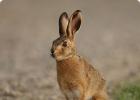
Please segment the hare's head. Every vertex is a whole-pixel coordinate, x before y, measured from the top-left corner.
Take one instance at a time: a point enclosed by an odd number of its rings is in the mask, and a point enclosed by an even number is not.
[[[66,59],[74,55],[75,55],[76,52],[75,47],[75,42],[74,40],[75,36],[74,36],[76,32],[80,27],[81,23],[81,12],[80,10],[76,10],[71,16],[69,19],[68,16],[66,12],[62,13],[59,19],[59,33],[60,37],[53,41],[52,47],[51,49],[51,53],[53,57],[57,60],[61,60]]]

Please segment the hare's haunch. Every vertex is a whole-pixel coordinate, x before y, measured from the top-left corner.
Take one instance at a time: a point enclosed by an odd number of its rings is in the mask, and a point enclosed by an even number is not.
[[[81,57],[77,55],[75,45],[75,35],[76,31],[80,28],[82,18],[81,16],[81,12],[80,10],[76,10],[69,18],[66,12],[62,13],[59,19],[59,33],[60,37],[53,41],[52,47],[51,50],[52,58],[53,56],[56,60],[57,66],[57,75],[58,83],[63,94],[65,95],[66,99],[67,100],[107,100],[107,96],[105,88],[105,81],[97,70],[84,59]]]

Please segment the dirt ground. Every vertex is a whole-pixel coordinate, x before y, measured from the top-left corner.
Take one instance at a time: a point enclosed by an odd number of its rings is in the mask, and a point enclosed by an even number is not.
[[[58,87],[56,79],[56,71],[55,60],[50,57],[50,49],[52,41],[58,37],[58,20],[59,16],[63,11],[67,11],[70,15],[74,10],[78,9],[82,9],[83,20],[81,28],[76,35],[76,39],[77,49],[80,55],[84,57],[100,71],[107,81],[108,92],[111,93],[112,88],[117,84],[125,81],[129,81],[137,79],[140,79],[140,3],[137,2],[137,0],[79,0],[58,0],[60,1],[48,0],[4,0],[0,4],[0,100],[65,100]]]

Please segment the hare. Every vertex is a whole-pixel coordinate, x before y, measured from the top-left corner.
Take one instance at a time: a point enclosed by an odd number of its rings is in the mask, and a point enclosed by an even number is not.
[[[77,55],[76,51],[75,42],[75,35],[76,31],[80,28],[82,18],[81,16],[81,12],[80,10],[76,10],[71,16],[69,19],[68,16],[66,12],[63,12],[61,15],[59,19],[59,33],[60,37],[53,41],[52,47],[51,50],[51,55],[56,59],[57,67],[57,77],[58,83],[62,92],[66,98],[66,100],[107,100],[107,94],[105,88],[105,81],[97,70],[91,65],[83,58]]]

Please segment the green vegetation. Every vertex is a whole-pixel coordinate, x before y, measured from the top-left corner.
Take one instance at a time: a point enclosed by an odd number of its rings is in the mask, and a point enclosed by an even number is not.
[[[140,83],[127,83],[129,84],[124,84],[120,86],[115,89],[114,90],[113,97],[114,99],[112,100],[140,100]]]

